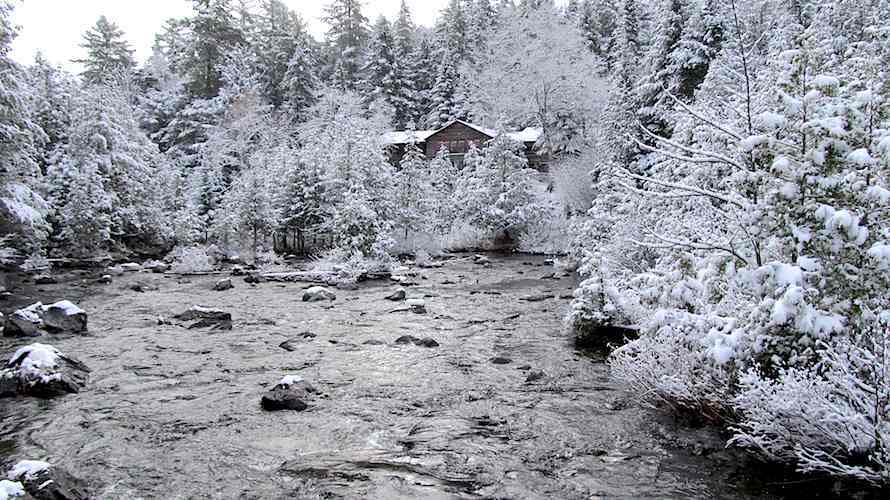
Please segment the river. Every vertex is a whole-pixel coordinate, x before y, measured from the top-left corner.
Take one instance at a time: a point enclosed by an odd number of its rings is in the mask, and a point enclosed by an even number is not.
[[[72,286],[72,281],[32,291],[34,300],[73,298],[91,315],[88,336],[47,336],[41,340],[86,363],[92,370],[86,390],[49,401],[24,398],[0,400],[5,462],[43,458],[84,480],[97,498],[372,498],[377,499],[450,498],[577,499],[600,498],[773,498],[774,491],[754,486],[740,455],[724,449],[714,430],[684,428],[657,411],[639,408],[610,376],[606,364],[576,351],[561,324],[576,278],[559,273],[539,256],[491,256],[491,265],[476,265],[468,255],[449,260],[439,269],[417,269],[407,296],[426,299],[427,314],[397,311],[401,305],[382,299],[397,287],[391,282],[365,283],[357,291],[338,290],[335,302],[305,303],[300,300],[304,284],[265,283],[251,286],[236,278],[233,291],[210,291],[217,277],[135,273],[116,278],[114,284]],[[290,373],[302,376],[322,392],[304,412],[265,412],[258,405],[262,393]],[[195,303],[231,311],[235,324],[232,331],[191,330],[157,323]],[[440,346],[431,348],[393,343],[399,336],[433,337]],[[7,354],[27,340],[3,338],[0,347]],[[136,293],[129,285],[139,280],[158,290]],[[293,352],[278,346],[293,338]]]

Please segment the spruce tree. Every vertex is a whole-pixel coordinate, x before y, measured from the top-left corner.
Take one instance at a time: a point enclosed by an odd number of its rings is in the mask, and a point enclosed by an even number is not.
[[[332,79],[337,88],[351,90],[358,86],[362,55],[369,36],[367,25],[368,20],[362,13],[362,4],[360,0],[333,0],[324,10],[325,15],[323,19],[329,26],[326,36],[333,57]]]
[[[135,67],[132,50],[124,38],[124,33],[117,25],[110,21],[103,15],[98,20],[94,26],[83,35],[83,41],[80,45],[87,53],[85,58],[72,61],[84,66],[84,71],[80,74],[88,84],[109,83],[123,75],[128,75]]]

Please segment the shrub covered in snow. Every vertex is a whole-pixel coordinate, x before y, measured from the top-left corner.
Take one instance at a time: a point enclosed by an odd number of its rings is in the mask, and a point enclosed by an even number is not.
[[[208,252],[208,248],[197,246],[181,247],[174,250],[172,254],[173,258],[173,270],[178,273],[186,273],[205,272],[212,271],[215,267],[215,260]]]

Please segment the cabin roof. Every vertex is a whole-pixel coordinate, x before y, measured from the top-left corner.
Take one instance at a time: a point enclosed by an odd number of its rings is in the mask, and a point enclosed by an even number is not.
[[[499,135],[498,131],[460,120],[453,120],[443,126],[434,130],[406,131],[393,131],[384,133],[380,138],[384,145],[394,145],[414,143],[423,143],[434,135],[450,127],[456,123],[463,125],[487,136],[493,138]],[[543,133],[543,129],[539,127],[528,127],[520,131],[506,132],[507,135],[514,140],[525,143],[532,143],[537,141]]]

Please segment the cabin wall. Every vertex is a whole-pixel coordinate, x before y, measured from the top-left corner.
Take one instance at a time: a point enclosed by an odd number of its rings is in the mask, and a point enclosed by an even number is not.
[[[425,153],[428,158],[434,157],[442,146],[446,147],[451,154],[465,154],[469,149],[472,144],[479,148],[487,141],[492,138],[474,129],[459,123],[454,123],[448,127],[427,138]]]

